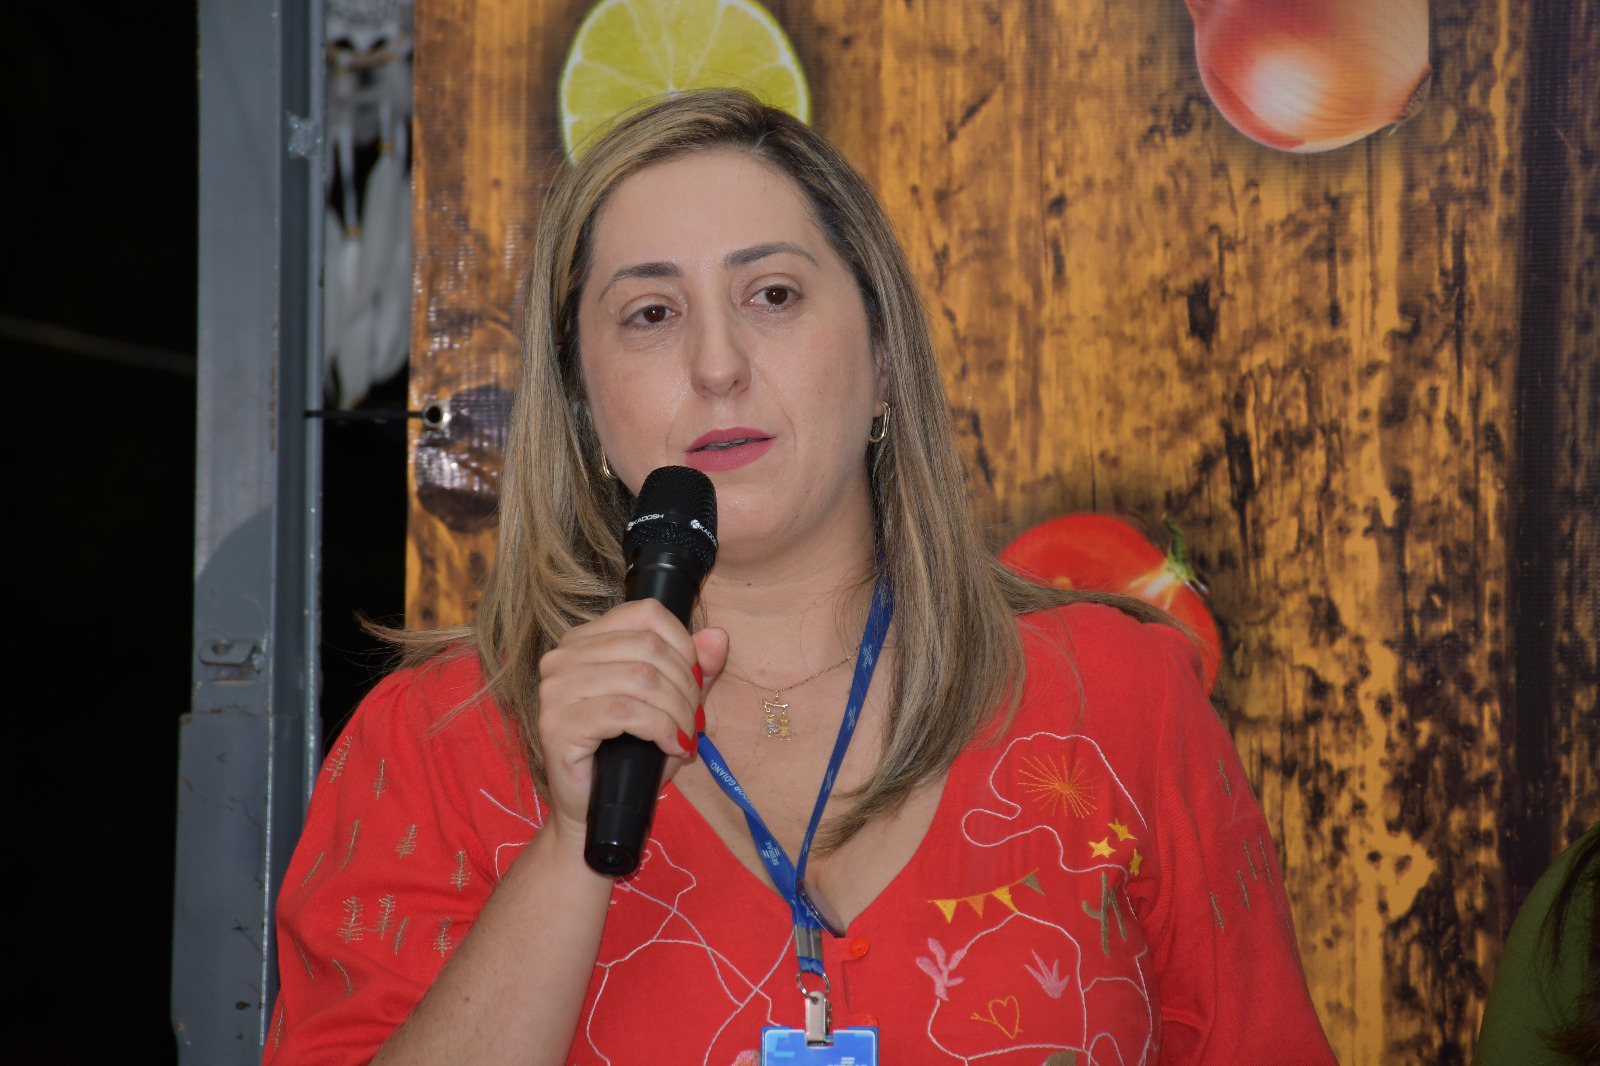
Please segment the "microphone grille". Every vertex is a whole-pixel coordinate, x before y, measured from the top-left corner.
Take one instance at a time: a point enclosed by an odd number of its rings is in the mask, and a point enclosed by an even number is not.
[[[665,466],[655,470],[647,476],[636,499],[623,541],[624,556],[630,555],[640,545],[652,543],[672,544],[694,552],[708,572],[714,564],[717,550],[717,505],[714,485],[704,473],[685,466]]]

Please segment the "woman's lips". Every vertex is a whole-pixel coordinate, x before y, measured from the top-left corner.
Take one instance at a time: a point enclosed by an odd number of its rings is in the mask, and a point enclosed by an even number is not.
[[[772,437],[757,429],[738,427],[731,429],[713,431],[694,441],[686,452],[685,461],[690,467],[706,472],[724,471],[737,468],[753,462],[765,454],[773,442]]]

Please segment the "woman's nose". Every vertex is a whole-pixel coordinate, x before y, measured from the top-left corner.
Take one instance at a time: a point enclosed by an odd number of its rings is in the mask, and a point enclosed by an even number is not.
[[[737,328],[736,316],[726,309],[713,307],[694,317],[690,332],[689,369],[694,390],[705,395],[725,395],[747,387],[750,383],[751,366]]]

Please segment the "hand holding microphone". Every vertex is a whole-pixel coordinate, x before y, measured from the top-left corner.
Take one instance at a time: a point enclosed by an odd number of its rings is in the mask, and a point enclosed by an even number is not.
[[[581,837],[586,858],[597,871],[619,877],[637,866],[662,780],[665,756],[674,756],[666,776],[691,757],[701,685],[695,667],[703,666],[707,683],[715,677],[726,657],[727,637],[720,629],[705,629],[691,638],[686,627],[700,586],[716,555],[715,492],[705,475],[687,468],[667,467],[653,472],[641,487],[623,544],[628,566],[624,602],[600,618],[570,630],[540,662],[540,740],[545,756],[552,807],[547,826],[565,837]]]
[[[704,473],[687,467],[671,466],[655,469],[642,485],[624,536],[625,601],[654,600],[664,605],[687,629],[703,580],[715,562],[717,510],[714,486]],[[662,749],[650,741],[626,733],[603,741],[595,755],[585,859],[596,872],[622,877],[637,868],[654,811],[664,757]]]

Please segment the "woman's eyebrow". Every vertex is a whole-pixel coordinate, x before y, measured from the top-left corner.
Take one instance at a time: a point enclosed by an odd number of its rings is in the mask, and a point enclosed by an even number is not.
[[[621,268],[614,273],[599,293],[597,299],[604,296],[605,292],[618,281],[631,278],[642,278],[649,279],[682,276],[681,270],[673,263],[661,261],[631,265]]]
[[[777,241],[756,245],[729,253],[725,258],[724,263],[727,268],[735,268],[746,265],[775,254],[784,253],[796,254],[816,265],[816,259],[801,246],[789,241]]]
[[[730,252],[724,259],[725,267],[731,269],[743,266],[776,254],[786,253],[797,254],[816,266],[817,260],[800,245],[789,241],[769,242]],[[619,269],[610,278],[596,298],[603,297],[606,291],[617,282],[625,279],[636,278],[650,279],[682,277],[682,272],[676,264],[664,261],[659,261],[631,265]]]

